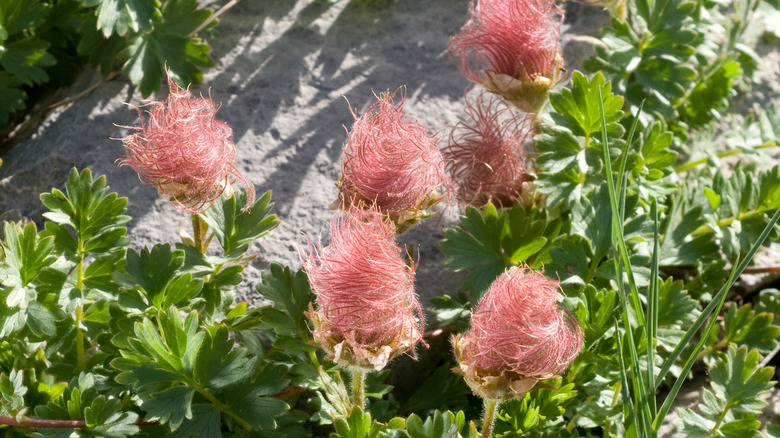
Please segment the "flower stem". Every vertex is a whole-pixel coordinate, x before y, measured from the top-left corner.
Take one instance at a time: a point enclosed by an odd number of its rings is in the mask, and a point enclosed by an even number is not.
[[[76,344],[77,364],[77,368],[80,372],[86,369],[86,365],[85,350],[84,346],[85,340],[84,332],[79,326],[83,318],[83,310],[81,305],[76,307],[75,324],[76,322]]]
[[[191,216],[193,231],[194,236],[193,236],[195,247],[201,254],[205,254],[207,245],[205,237],[208,230],[208,226],[198,214],[193,213]]]
[[[484,402],[484,408],[482,429],[481,438],[490,438],[493,436],[493,432],[499,404],[499,400],[489,400],[485,399]]]
[[[359,369],[352,369],[352,393],[354,406],[364,409],[365,407],[365,387],[366,371]]]
[[[708,159],[706,158],[696,160],[692,160],[674,167],[675,172],[679,173],[688,170],[697,166],[703,164],[707,163]],[[716,156],[719,158],[723,158],[729,156],[736,155],[745,152],[742,150],[737,149],[728,150],[719,152]],[[773,141],[769,141],[753,147],[753,150],[756,150],[774,147],[777,144]]]
[[[8,425],[16,427],[39,428],[48,428],[63,429],[68,428],[73,429],[86,427],[86,421],[82,420],[61,420],[39,419],[23,417],[19,420],[9,417],[0,416],[0,424]],[[140,426],[154,425],[159,424],[158,421],[137,420],[134,424]]]
[[[77,368],[80,372],[86,369],[85,349],[84,347],[85,339],[84,332],[80,327],[83,316],[83,301],[80,300],[75,310],[76,342]],[[84,239],[79,235],[77,248],[78,254],[78,263],[76,269],[76,275],[77,275],[75,287],[79,292],[83,300],[84,277],[84,258],[85,254],[84,245]]]

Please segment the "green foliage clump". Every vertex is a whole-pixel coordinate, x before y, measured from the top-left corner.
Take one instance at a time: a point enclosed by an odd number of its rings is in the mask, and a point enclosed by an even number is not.
[[[5,0],[0,7],[0,73],[0,134],[7,134],[16,115],[27,107],[28,99],[44,90],[68,85],[82,67],[99,68],[104,77],[119,70],[131,79],[145,98],[158,89],[167,69],[172,77],[180,83],[198,83],[202,82],[201,69],[214,64],[209,55],[210,46],[195,34],[215,25],[210,19],[212,12],[201,7],[196,0]]]

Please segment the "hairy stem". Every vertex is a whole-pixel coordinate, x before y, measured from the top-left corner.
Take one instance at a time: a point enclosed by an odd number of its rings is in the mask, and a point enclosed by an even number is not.
[[[500,401],[498,400],[489,400],[485,399],[484,402],[484,407],[481,438],[491,438],[493,434],[494,427]]]
[[[193,232],[193,236],[195,248],[202,254],[206,254],[205,253],[208,246],[208,240],[206,239],[206,235],[208,231],[208,226],[202,218],[197,214],[193,213],[191,217]]]
[[[365,407],[365,385],[366,371],[358,369],[354,369],[356,370],[352,370],[352,390],[353,402],[354,406],[364,409]]]

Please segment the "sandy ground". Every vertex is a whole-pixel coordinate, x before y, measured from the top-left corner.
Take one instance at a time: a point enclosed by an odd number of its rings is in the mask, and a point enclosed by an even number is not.
[[[237,150],[236,165],[261,193],[271,189],[280,226],[249,249],[259,256],[245,271],[245,280],[238,290],[240,298],[255,306],[262,303],[254,290],[261,270],[274,263],[300,268],[299,251],[322,232],[333,213],[327,207],[336,198],[340,151],[346,138],[345,126],[352,126],[349,104],[360,112],[374,101],[373,93],[405,86],[407,116],[426,125],[443,140],[463,112],[466,83],[445,50],[447,41],[466,22],[468,0],[388,0],[327,2],[308,0],[243,0],[224,14],[217,30],[221,37],[211,42],[215,66],[204,73],[204,83],[192,89],[222,103],[217,118],[231,125]],[[123,126],[137,124],[137,114],[130,105],[142,104],[140,96],[125,79],[121,78],[102,85],[86,97],[49,115],[44,122],[5,156],[0,172],[0,218],[28,217],[41,225],[43,208],[37,194],[63,185],[71,168],[90,168],[96,175],[106,175],[111,189],[129,198],[128,213],[134,220],[127,225],[134,249],[161,242],[176,243],[180,223],[188,224],[187,214],[170,206],[153,188],[141,184],[132,169],[114,164],[124,154],[120,139],[129,133]],[[453,208],[438,220],[430,220],[404,234],[402,242],[419,248],[420,260],[416,285],[424,306],[430,297],[447,293],[454,294],[463,278],[443,266],[443,257],[436,246],[441,237],[441,227],[454,225],[458,212]],[[598,36],[598,29],[608,22],[607,14],[596,7],[568,2],[563,41],[567,68],[574,69],[593,52],[589,44],[569,39],[571,35]],[[778,53],[776,49],[760,52],[771,66],[765,83],[756,88],[747,101],[764,105],[778,98],[777,75]],[[74,94],[101,80],[94,72],[84,72],[74,86],[51,97],[52,102]],[[167,95],[165,90],[155,97],[161,100]]]

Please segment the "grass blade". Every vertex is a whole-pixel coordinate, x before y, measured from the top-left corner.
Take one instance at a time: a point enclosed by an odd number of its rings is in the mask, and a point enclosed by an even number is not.
[[[653,218],[654,230],[654,246],[651,263],[650,283],[648,287],[647,308],[646,320],[647,320],[646,330],[647,338],[647,372],[648,384],[647,393],[649,397],[650,409],[655,415],[656,409],[655,391],[657,387],[655,383],[655,369],[654,371],[656,342],[658,319],[659,282],[658,284],[659,266],[658,261],[659,247],[658,208],[656,199],[654,199],[651,210],[651,214]]]
[[[656,381],[658,385],[687,344],[701,325],[706,317],[712,314],[710,322],[684,366],[683,371],[677,379],[658,412],[653,422],[653,430],[657,431],[671,406],[694,362],[698,354],[703,347],[716,322],[716,318],[720,311],[725,301],[726,294],[738,277],[742,273],[761,246],[780,218],[780,209],[778,209],[761,234],[741,262],[738,258],[735,262],[727,282],[708,305],[677,347],[671,356],[666,360]]]
[[[736,270],[731,271],[736,274],[733,280],[730,276],[730,280],[724,285],[705,308],[697,319],[688,330],[681,341],[670,355],[664,362],[656,379],[655,385],[657,388],[695,334],[704,323],[706,319],[712,312],[728,291],[737,277],[742,273],[754,256],[780,218],[780,209],[778,209],[759,237],[739,265],[735,264],[734,266]]]
[[[625,332],[627,336],[631,362],[631,380],[634,398],[633,402],[639,417],[638,430],[644,431],[645,436],[652,436],[651,422],[653,417],[649,409],[647,393],[640,368],[640,363],[631,325],[629,310],[626,303],[626,296],[623,284],[623,269],[624,267],[628,276],[631,292],[631,298],[639,325],[644,325],[644,317],[639,300],[638,293],[633,276],[627,249],[625,245],[623,229],[624,223],[620,206],[624,203],[622,198],[618,201],[612,173],[611,160],[609,152],[609,141],[606,125],[601,90],[599,87],[599,102],[602,136],[602,146],[604,152],[606,175],[612,213],[612,241],[614,246],[618,248],[621,257],[614,259],[617,281],[623,309],[622,318]],[[618,353],[622,359],[623,350]],[[627,370],[623,367],[622,371],[625,375]],[[621,361],[621,365],[625,366],[625,361]]]

